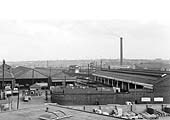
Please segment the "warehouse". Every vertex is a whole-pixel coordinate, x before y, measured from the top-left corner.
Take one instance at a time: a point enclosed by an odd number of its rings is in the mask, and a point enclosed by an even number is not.
[[[13,75],[13,74],[6,70],[4,72],[4,86],[11,86],[9,87],[14,88],[15,84],[15,79]],[[0,88],[2,89],[3,73],[3,72],[0,68]]]
[[[132,70],[134,71],[128,70],[100,70],[102,71],[97,71],[94,73],[93,74],[94,81],[97,82],[108,85],[111,87],[115,88],[119,88],[118,91],[119,89],[121,90],[116,92],[125,93],[126,95],[126,100],[135,101],[139,103],[145,102],[154,103],[159,103],[157,102],[164,103],[170,103],[170,93],[169,95],[170,89],[170,76],[168,72],[164,73],[166,72],[150,71],[138,71]],[[128,96],[127,97],[127,92],[130,95]],[[154,99],[159,98],[156,100]]]
[[[51,76],[52,80],[52,86],[62,86],[73,85],[74,86],[77,79],[78,78],[69,75],[61,71],[59,72],[58,72],[55,74]]]
[[[49,76],[51,81],[50,80],[50,85],[53,86],[66,86],[70,84],[74,85],[76,81],[76,77],[71,77],[73,76],[66,74],[67,73],[63,72],[63,69],[55,68],[50,68],[52,67],[48,68],[39,68],[41,67],[33,69],[47,76]]]
[[[49,78],[47,78],[49,77],[45,75],[34,69],[21,66],[20,66],[18,67],[17,67],[13,69],[13,73],[15,77],[15,80],[16,84],[20,85],[21,88],[29,88],[29,86],[34,84],[35,83],[39,83],[43,82],[44,83],[48,83]]]
[[[74,86],[76,79],[76,77],[72,77],[64,73],[61,69],[51,68],[44,68],[40,67],[38,68],[34,68],[34,69],[21,66],[20,66],[13,69],[13,73],[15,77],[16,84],[18,84],[22,87],[25,88],[29,88],[29,86],[34,84],[37,83],[49,83],[49,86],[53,86],[64,85],[73,84]]]

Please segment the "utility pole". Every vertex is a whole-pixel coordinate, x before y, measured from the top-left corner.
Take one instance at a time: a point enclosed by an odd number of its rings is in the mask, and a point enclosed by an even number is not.
[[[2,86],[3,98],[4,99],[5,99],[5,95],[4,86],[5,74],[4,68],[5,64],[5,60],[3,58],[3,63],[2,68],[3,66],[2,70],[3,68],[3,73]]]
[[[32,84],[34,84],[34,69],[32,69]]]
[[[50,89],[51,81],[51,66],[50,68],[48,78],[48,89]]]
[[[100,68],[102,71],[102,60],[101,58]]]
[[[64,77],[64,88],[66,88],[66,74]]]
[[[88,78],[89,76],[89,63],[88,65]]]
[[[17,106],[17,111],[19,108],[19,97],[20,85],[18,87],[18,93]]]

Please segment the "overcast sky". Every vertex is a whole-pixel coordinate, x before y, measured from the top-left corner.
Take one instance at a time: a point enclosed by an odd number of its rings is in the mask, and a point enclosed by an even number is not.
[[[170,18],[169,14],[170,9],[168,0],[91,0],[64,0],[60,1],[30,0],[26,2],[22,0],[11,1],[7,0],[7,1],[0,2],[0,59],[5,59],[9,61],[36,60],[46,60],[69,59],[92,59],[109,58],[114,59],[119,58],[119,36],[123,37],[124,54],[124,58],[145,59],[156,59],[154,58],[170,59]]]

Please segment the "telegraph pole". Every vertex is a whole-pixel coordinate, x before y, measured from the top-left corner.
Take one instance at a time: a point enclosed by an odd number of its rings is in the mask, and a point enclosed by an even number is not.
[[[89,63],[88,65],[88,78],[89,76]]]
[[[2,69],[3,73],[2,86],[3,98],[4,99],[5,99],[5,95],[4,86],[5,75],[4,68],[5,64],[5,60],[3,58],[3,63],[2,67],[3,71]]]
[[[3,71],[3,75],[2,88],[3,93],[4,91],[4,78],[5,80],[4,75],[4,70],[5,60],[3,60],[3,67],[2,65],[3,69],[2,67]]]
[[[32,69],[32,84],[34,84],[34,69]]]
[[[64,88],[66,88],[66,74],[64,77]]]
[[[18,87],[18,92],[17,105],[17,111],[19,108],[19,97],[20,85]]]
[[[50,70],[49,69],[48,81],[48,88],[50,91],[51,81],[51,67],[49,68]]]
[[[102,70],[102,62],[103,62],[101,58],[100,65],[100,70]]]

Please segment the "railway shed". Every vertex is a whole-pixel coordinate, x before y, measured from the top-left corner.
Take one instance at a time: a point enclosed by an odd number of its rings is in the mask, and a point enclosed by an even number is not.
[[[21,66],[17,67],[13,69],[13,73],[15,77],[15,81],[17,85],[18,84],[23,87],[26,88],[30,87],[29,86],[34,84],[35,83],[39,83],[43,82],[44,83],[48,83],[48,76],[47,76],[40,72],[35,69],[25,67]]]
[[[120,89],[121,90],[116,92],[124,93],[126,94],[126,98],[124,99],[131,101],[135,101],[139,103],[147,103],[145,102],[152,103],[170,103],[170,73],[166,71],[156,71],[138,70],[116,69],[114,70],[103,70],[97,71],[91,75],[93,75],[93,79],[96,83],[97,82],[108,85],[111,87]],[[123,96],[119,98],[124,98]]]

